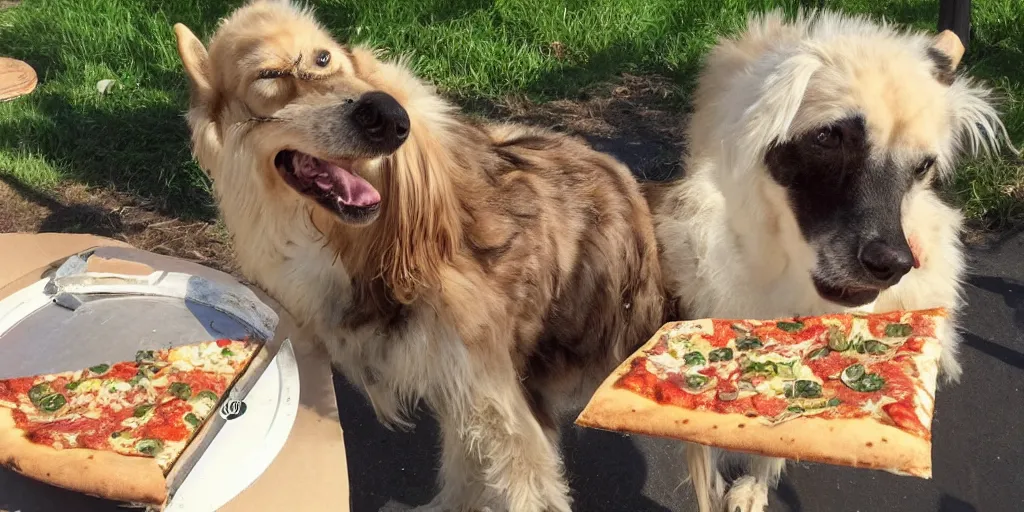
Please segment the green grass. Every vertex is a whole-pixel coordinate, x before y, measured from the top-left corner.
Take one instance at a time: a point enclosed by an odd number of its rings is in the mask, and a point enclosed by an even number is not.
[[[34,94],[0,106],[0,178],[41,190],[69,180],[119,189],[154,201],[173,216],[212,216],[207,181],[190,159],[183,113],[187,99],[186,85],[175,50],[171,25],[182,21],[206,39],[219,19],[240,3],[219,1],[27,0],[21,6],[0,12],[0,47],[4,54],[28,61],[40,74],[40,85]],[[449,94],[467,102],[497,100],[506,95],[523,93],[536,100],[574,97],[590,85],[626,72],[666,74],[679,84],[678,98],[681,109],[702,57],[717,35],[739,29],[749,11],[782,5],[792,12],[801,2],[677,0],[337,0],[316,2],[319,17],[343,40],[368,43],[395,53],[411,54],[416,70]],[[974,5],[974,38],[964,65],[974,74],[996,86],[1007,99],[1006,121],[1014,140],[1024,139],[1024,35],[1024,0],[975,0]],[[1018,159],[998,162],[976,161],[964,166],[950,187],[970,216],[997,227],[1024,216],[1024,172]],[[937,19],[937,1],[856,0],[826,3],[846,10],[883,15],[898,22],[932,30]],[[97,80],[114,78],[120,87],[103,97],[94,89]]]

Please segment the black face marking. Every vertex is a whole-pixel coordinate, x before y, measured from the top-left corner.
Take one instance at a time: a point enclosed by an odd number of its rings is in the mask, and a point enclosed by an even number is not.
[[[952,61],[948,55],[933,47],[927,49],[927,55],[934,64],[933,76],[941,83],[949,87],[955,81],[955,72],[952,65]]]
[[[920,164],[915,168],[914,173],[916,179],[921,180],[925,179],[928,175],[929,171],[933,168],[936,161],[936,158],[933,156],[928,156],[922,160]]]
[[[321,67],[325,67],[329,64],[331,60],[331,56],[330,52],[326,50],[321,50],[317,55],[315,62],[317,66]]]
[[[926,163],[925,174],[935,160],[928,159],[913,166],[900,167],[888,160],[880,162],[872,158],[863,117],[848,118],[811,130],[788,141],[771,147],[764,158],[772,179],[787,190],[789,202],[803,236],[817,251],[817,264],[812,276],[819,293],[825,298],[844,305],[861,305],[874,300],[880,290],[896,283],[910,269],[913,259],[901,226],[901,208],[903,198],[913,184],[916,173]]]

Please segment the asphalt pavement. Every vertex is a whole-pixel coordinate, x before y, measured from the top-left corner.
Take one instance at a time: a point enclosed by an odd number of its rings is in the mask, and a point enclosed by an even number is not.
[[[770,512],[1007,512],[1024,511],[1024,257],[1024,232],[969,250],[971,270],[965,286],[968,305],[962,319],[964,376],[958,385],[940,385],[933,426],[933,480],[897,476],[885,472],[809,463],[791,463],[778,488],[771,496]],[[577,512],[688,512],[697,510],[689,483],[683,483],[685,468],[679,444],[668,440],[583,429],[567,424],[563,436],[564,454]],[[345,429],[353,512],[373,512],[390,500],[409,505],[425,504],[434,494],[437,425],[424,413],[413,432],[391,432],[378,425],[366,401],[342,379],[336,378],[341,423]]]

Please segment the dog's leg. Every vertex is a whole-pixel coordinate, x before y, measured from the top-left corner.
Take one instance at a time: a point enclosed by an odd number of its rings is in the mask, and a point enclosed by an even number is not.
[[[438,415],[441,434],[441,457],[438,478],[439,492],[430,503],[410,510],[417,512],[475,512],[489,510],[488,505],[487,489],[480,477],[483,472],[475,457],[471,456],[460,432],[460,425],[449,415]]]
[[[768,506],[768,492],[770,488],[776,487],[786,463],[785,459],[759,456],[749,456],[750,474],[740,478],[734,482],[725,498],[727,512],[761,512]]]
[[[442,491],[431,504],[441,510],[482,510],[485,502],[492,510],[507,510],[515,512],[570,512],[570,499],[560,456],[552,440],[557,438],[557,434],[542,427],[534,415],[510,361],[506,361],[501,370],[473,371],[472,377],[461,383],[460,387],[431,402],[442,418],[441,422],[444,438],[441,471]]]
[[[686,443],[686,457],[689,475],[695,491],[699,512],[711,512],[719,509],[725,490],[725,482],[718,468],[717,458],[713,448],[694,443]]]

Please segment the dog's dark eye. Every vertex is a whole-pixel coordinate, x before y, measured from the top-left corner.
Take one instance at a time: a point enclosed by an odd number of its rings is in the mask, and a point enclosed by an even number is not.
[[[815,143],[820,146],[829,149],[833,149],[839,146],[842,141],[842,136],[840,131],[834,127],[830,126],[819,129],[815,135]]]
[[[323,50],[317,55],[316,60],[316,64],[321,67],[326,67],[330,63],[331,57],[330,51]]]
[[[918,180],[924,178],[934,165],[937,160],[933,157],[927,157],[921,162],[915,170],[915,176]]]

